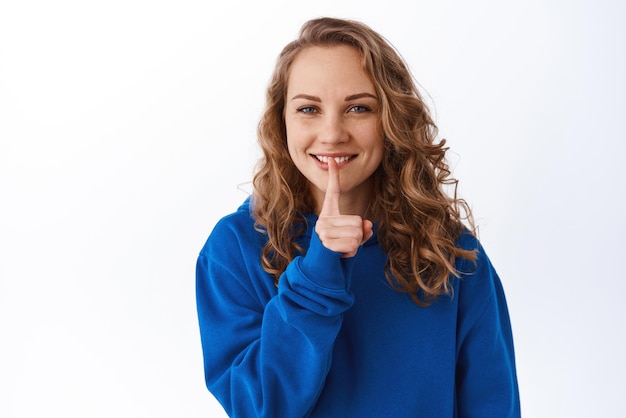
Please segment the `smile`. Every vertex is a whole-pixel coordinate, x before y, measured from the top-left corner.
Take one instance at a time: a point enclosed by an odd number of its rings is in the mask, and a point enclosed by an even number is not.
[[[355,155],[347,155],[343,156],[338,156],[334,157],[334,158],[337,164],[340,164],[346,162],[351,159],[355,157]],[[317,160],[323,163],[328,163],[328,159],[333,157],[331,157],[323,155],[313,155]]]

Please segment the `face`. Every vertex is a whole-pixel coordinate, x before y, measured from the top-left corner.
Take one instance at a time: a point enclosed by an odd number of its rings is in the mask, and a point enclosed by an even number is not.
[[[362,67],[360,54],[357,49],[348,46],[310,47],[299,52],[292,65],[289,76],[285,106],[285,116],[288,150],[295,165],[308,180],[320,211],[328,181],[328,158],[335,158],[338,164],[341,190],[340,207],[360,207],[370,200],[372,175],[381,162],[384,149],[380,119],[380,105],[373,82]]]

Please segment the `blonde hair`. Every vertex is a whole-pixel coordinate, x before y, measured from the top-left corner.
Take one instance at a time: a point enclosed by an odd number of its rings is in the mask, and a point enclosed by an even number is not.
[[[463,232],[473,233],[474,225],[471,211],[464,200],[457,198],[457,180],[452,177],[445,158],[445,140],[437,141],[437,129],[404,61],[392,46],[374,30],[359,22],[330,18],[309,20],[302,27],[298,38],[284,47],[279,56],[266,95],[266,107],[258,126],[258,139],[263,155],[254,178],[253,208],[257,229],[268,235],[268,239],[261,256],[262,267],[277,280],[294,256],[304,252],[295,239],[307,229],[304,214],[315,211],[315,204],[306,179],[295,166],[288,153],[284,114],[285,101],[290,67],[299,51],[311,46],[349,45],[360,51],[363,66],[373,81],[380,103],[385,152],[381,164],[374,174],[374,193],[370,208],[377,223],[378,241],[388,257],[385,268],[387,280],[393,288],[408,293],[417,305],[423,306],[440,296],[451,292],[450,275],[460,276],[454,265],[457,257],[475,261],[476,252],[457,247],[455,242]],[[448,196],[443,189],[452,186],[453,196]],[[468,232],[463,222],[471,228]]]

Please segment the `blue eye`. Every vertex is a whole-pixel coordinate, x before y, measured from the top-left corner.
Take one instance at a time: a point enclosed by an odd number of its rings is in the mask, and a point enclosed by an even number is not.
[[[308,106],[305,106],[298,108],[297,111],[303,113],[307,114],[309,113],[313,113],[317,111],[314,107]]]
[[[370,110],[368,107],[360,105],[357,105],[350,108],[350,112],[360,113],[369,112]]]

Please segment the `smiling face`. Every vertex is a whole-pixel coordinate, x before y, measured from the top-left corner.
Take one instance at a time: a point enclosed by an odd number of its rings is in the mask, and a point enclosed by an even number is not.
[[[285,105],[285,120],[289,153],[296,167],[308,180],[317,203],[318,214],[321,208],[328,181],[328,158],[335,158],[339,166],[341,193],[340,205],[342,213],[363,215],[369,201],[372,187],[372,175],[381,162],[384,150],[380,118],[380,107],[373,82],[362,66],[359,51],[351,46],[310,47],[301,51],[292,64],[289,75]]]

